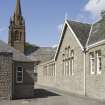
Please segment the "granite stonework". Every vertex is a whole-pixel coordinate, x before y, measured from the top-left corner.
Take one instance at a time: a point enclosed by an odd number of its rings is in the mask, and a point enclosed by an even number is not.
[[[66,27],[66,29],[64,30],[66,30],[64,34],[65,34],[65,35],[61,44],[58,56],[55,62],[56,66],[56,75],[57,76],[53,77],[48,76],[50,77],[43,76],[43,65],[48,65],[48,64],[50,61],[47,63],[39,65],[38,70],[38,83],[41,84],[49,86],[52,86],[58,88],[62,90],[65,90],[72,93],[81,94],[83,95],[84,93],[84,79],[83,81],[84,75],[84,65],[83,67],[84,59],[84,54],[75,39],[72,32],[70,31],[68,27]],[[74,50],[74,56],[75,54],[74,61],[74,66],[73,75],[68,76],[64,76],[63,73],[62,59],[62,55],[64,51],[64,50],[67,46],[71,46],[69,47]]]
[[[14,71],[15,69],[14,73],[15,71],[14,75],[15,73],[14,78],[14,94],[15,92],[14,97],[17,98],[26,98],[33,97],[34,91],[34,63],[32,62],[14,62]],[[16,68],[19,67],[23,67],[23,83],[17,83],[16,81],[16,77],[15,79],[16,75]]]
[[[79,31],[79,28],[83,27],[80,24],[80,27],[76,26],[76,30],[75,28],[73,29],[70,24],[68,26],[68,22],[65,22],[61,38],[55,55],[53,59],[49,61],[42,63],[38,65],[38,84],[51,87],[57,88],[74,94],[78,94],[101,100],[105,100],[105,60],[105,29],[102,27],[104,23],[105,19],[101,19],[100,21],[92,25],[88,36],[86,40],[85,38],[85,44],[83,38],[84,36],[82,36],[86,34]],[[65,76],[63,75],[64,71],[62,55],[64,53],[64,49],[68,47],[69,45],[70,47],[70,48],[74,50],[74,66],[73,75],[67,76]],[[56,67],[56,71],[55,76],[51,76],[48,74],[46,74],[46,70],[48,72],[50,72],[50,68],[44,69],[44,67],[49,66],[50,63],[55,63]],[[97,51],[101,51],[101,72],[99,75],[97,72],[97,57],[96,53]],[[90,53],[93,52],[94,52],[95,59],[94,66],[95,74],[91,74],[90,65]],[[81,34],[81,37],[79,37],[75,35],[79,33],[80,36]],[[100,36],[101,41],[97,40]],[[91,40],[92,44],[91,46],[90,42]],[[83,40],[83,44],[81,43]],[[75,26],[74,24],[73,26]],[[104,33],[102,33],[103,31]],[[101,35],[102,34],[102,37]]]
[[[12,99],[12,93],[13,95],[12,91],[13,89],[12,84],[13,86],[12,82],[13,78],[12,77],[13,72],[12,65],[12,55],[13,57],[12,53],[6,52],[0,52],[0,98],[5,99]]]
[[[104,95],[105,91],[105,44],[103,44],[98,46],[97,46],[89,49],[86,55],[86,95],[90,97],[93,97],[99,99],[105,100],[105,93]],[[95,63],[96,61],[96,52],[97,50],[101,50],[102,59],[101,57],[102,61],[102,65],[101,63],[102,67],[102,68],[101,72],[102,70],[101,74],[97,74],[96,69],[95,67],[95,74],[91,74],[90,69],[89,58],[89,54],[90,52],[94,52],[95,56]],[[96,66],[96,63],[95,64]]]
[[[34,62],[28,62],[14,61],[13,58],[13,53],[7,52],[0,52],[0,99],[9,99],[22,98],[26,98],[33,97],[34,89]],[[16,71],[17,67],[20,67],[20,65],[23,69],[23,82],[21,83],[17,83],[16,80]]]

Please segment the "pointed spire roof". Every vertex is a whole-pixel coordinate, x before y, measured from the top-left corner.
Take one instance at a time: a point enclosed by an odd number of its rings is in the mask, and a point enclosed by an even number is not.
[[[21,2],[20,1],[22,0],[16,0],[16,6],[15,11],[13,17],[13,21],[15,25],[21,25],[19,24],[23,25],[22,24],[24,25],[24,20],[22,15],[21,6]]]
[[[15,15],[18,16],[22,16],[21,7],[20,0],[16,0],[16,4]]]

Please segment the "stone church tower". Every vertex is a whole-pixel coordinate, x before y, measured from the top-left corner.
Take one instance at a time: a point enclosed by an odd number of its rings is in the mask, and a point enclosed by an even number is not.
[[[16,8],[12,19],[11,17],[10,20],[9,33],[8,44],[21,52],[24,53],[25,45],[25,39],[26,41],[25,36],[25,23],[24,19],[22,15],[21,8],[20,0],[17,0],[16,3]]]

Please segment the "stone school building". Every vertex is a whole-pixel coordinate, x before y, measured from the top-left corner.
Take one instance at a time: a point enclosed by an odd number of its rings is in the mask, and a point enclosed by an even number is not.
[[[7,45],[7,44],[0,40],[0,98],[5,99],[9,99],[22,98],[26,98],[31,97],[33,96],[34,84],[34,76],[33,74],[34,62],[28,58],[22,53],[21,53],[15,49]]]
[[[102,18],[100,20],[93,24],[88,24],[74,21],[70,20],[65,20],[61,35],[57,49],[56,48],[46,47],[42,47],[36,46],[35,49],[26,56],[26,50],[25,52],[26,44],[26,38],[25,21],[22,15],[20,0],[16,0],[16,6],[15,11],[13,15],[10,19],[9,31],[8,40],[8,45],[2,41],[0,39],[0,98],[7,99],[9,99],[31,97],[33,96],[34,84],[34,69],[36,73],[37,71],[37,82],[38,84],[55,88],[75,94],[83,95],[86,96],[98,99],[105,100],[105,13],[102,14]]]
[[[37,69],[38,75],[38,84],[55,88],[68,92],[75,94],[83,95],[86,96],[98,99],[105,100],[105,14],[103,14],[101,19],[95,23],[93,24],[88,24],[74,21],[70,20],[65,20],[60,39],[59,44],[55,53],[55,56],[49,61],[42,63],[39,65],[38,66],[38,71]]]

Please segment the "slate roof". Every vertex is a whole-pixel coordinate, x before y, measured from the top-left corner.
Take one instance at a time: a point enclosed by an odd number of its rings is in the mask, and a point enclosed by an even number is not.
[[[90,45],[105,39],[105,19],[103,18],[97,22],[94,24],[93,24],[91,33],[89,38],[88,45]]]
[[[88,39],[91,27],[91,25],[86,23],[77,22],[75,21],[67,20],[67,21],[74,32],[80,42],[81,43],[83,47],[85,47],[87,40]]]
[[[56,49],[57,48],[47,47],[41,47],[28,56],[30,58],[35,61],[38,61],[43,62],[48,61],[54,58],[55,53]]]
[[[0,52],[12,52],[13,54],[13,59],[14,61],[27,62],[32,62],[32,60],[27,57],[22,53],[21,53],[15,49],[9,46],[4,42],[0,40]]]

